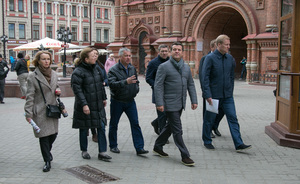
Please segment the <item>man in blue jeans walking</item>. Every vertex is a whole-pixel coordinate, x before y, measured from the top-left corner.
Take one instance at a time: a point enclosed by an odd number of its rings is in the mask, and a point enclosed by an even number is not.
[[[230,38],[226,35],[221,35],[216,38],[217,49],[212,53],[206,56],[204,63],[203,63],[201,79],[202,83],[203,96],[210,105],[212,105],[212,99],[219,99],[219,109],[221,108],[226,116],[229,126],[231,134],[235,147],[238,152],[251,148],[251,145],[245,145],[241,137],[239,125],[236,114],[235,106],[233,97],[234,81],[234,77],[235,61],[233,57],[229,54],[228,54],[230,46]],[[217,114],[206,110],[204,117],[203,130],[202,138],[204,142],[204,146],[208,149],[215,149],[212,144],[212,140],[210,135],[212,128],[214,122]]]
[[[134,146],[136,150],[137,155],[146,154],[150,151],[144,150],[144,141],[141,129],[139,125],[138,116],[135,100],[134,99],[139,91],[139,82],[137,78],[137,73],[135,68],[131,64],[131,51],[127,48],[124,47],[119,50],[119,55],[120,59],[118,63],[113,66],[109,71],[108,76],[108,81],[111,93],[111,97],[110,112],[111,117],[109,127],[109,135],[110,151],[116,153],[120,153],[120,150],[118,149],[117,138],[118,123],[123,112],[126,114],[130,122],[132,137]]]

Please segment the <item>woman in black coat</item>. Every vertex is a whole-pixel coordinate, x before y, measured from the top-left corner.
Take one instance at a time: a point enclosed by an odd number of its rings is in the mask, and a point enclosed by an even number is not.
[[[97,49],[91,48],[86,48],[81,51],[80,58],[75,61],[76,67],[72,75],[71,79],[71,83],[72,87],[75,97],[74,109],[73,122],[73,128],[78,128],[79,130],[80,147],[82,152],[82,157],[85,159],[90,159],[90,156],[87,151],[88,143],[87,136],[89,128],[97,128],[98,136],[98,144],[99,150],[98,159],[101,160],[107,161],[112,158],[106,154],[107,148],[107,143],[105,134],[106,116],[104,107],[106,106],[106,93],[103,84],[103,78],[100,71],[99,67],[96,67],[96,62],[98,55]]]

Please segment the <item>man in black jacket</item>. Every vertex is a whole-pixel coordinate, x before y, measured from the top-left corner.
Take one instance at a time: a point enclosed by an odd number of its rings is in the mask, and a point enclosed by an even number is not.
[[[137,155],[146,154],[149,152],[144,149],[144,141],[141,129],[139,125],[138,116],[135,100],[134,99],[139,91],[139,81],[137,80],[137,76],[136,69],[131,64],[131,51],[127,48],[121,48],[119,51],[119,55],[120,59],[118,63],[113,66],[109,71],[108,76],[108,81],[111,93],[110,115],[111,115],[110,123],[109,128],[109,136],[110,150],[115,153],[120,153],[117,142],[117,134],[118,124],[121,116],[123,112],[125,112],[130,122],[131,129],[134,147],[135,147]]]
[[[24,99],[26,98],[27,86],[27,82],[28,74],[27,61],[22,57],[24,57],[22,53],[18,53],[18,58],[19,58],[15,67],[15,69],[17,73],[18,78],[17,78],[19,82],[21,91],[22,93],[22,97],[20,98]]]
[[[159,54],[157,57],[150,61],[147,67],[146,78],[146,82],[151,86],[152,90],[152,103],[155,104],[154,86],[156,74],[158,67],[161,64],[168,60],[169,60],[169,58],[168,53],[169,55],[168,46],[163,44],[158,47]],[[154,128],[155,133],[159,135],[160,131],[162,130],[166,123],[166,119],[165,112],[162,112],[157,110],[157,113],[158,117],[154,120],[151,123],[151,124]]]
[[[4,97],[5,80],[6,76],[7,78],[7,74],[9,71],[9,69],[6,62],[3,59],[1,53],[0,56],[0,104],[4,104],[5,102],[3,101]]]

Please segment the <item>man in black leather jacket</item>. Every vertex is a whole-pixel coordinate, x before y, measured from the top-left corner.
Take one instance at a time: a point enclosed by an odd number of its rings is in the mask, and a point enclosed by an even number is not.
[[[130,122],[131,129],[133,142],[137,155],[146,154],[149,152],[144,149],[144,141],[141,129],[139,125],[138,116],[136,105],[134,98],[139,91],[139,82],[137,76],[136,69],[131,64],[131,51],[127,48],[121,48],[119,51],[119,55],[120,59],[118,63],[113,66],[109,71],[108,76],[108,81],[111,93],[110,115],[111,115],[110,123],[109,128],[109,142],[110,150],[115,153],[120,153],[117,142],[117,134],[118,124],[121,116],[123,112],[125,112]]]

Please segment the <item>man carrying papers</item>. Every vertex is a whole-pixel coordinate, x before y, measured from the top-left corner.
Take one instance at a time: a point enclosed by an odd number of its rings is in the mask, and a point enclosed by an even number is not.
[[[219,108],[223,110],[227,118],[231,134],[234,144],[236,151],[240,152],[245,150],[251,148],[251,145],[245,145],[241,137],[238,120],[237,119],[234,101],[233,97],[234,79],[235,59],[228,53],[230,46],[230,38],[226,35],[221,35],[217,37],[217,49],[211,54],[207,55],[203,64],[202,71],[201,79],[203,82],[202,86],[203,92],[203,96],[210,105],[212,105],[212,99],[219,99]],[[210,134],[212,130],[212,126],[217,114],[206,110],[204,117],[203,130],[202,134],[202,138],[204,142],[204,146],[208,149],[215,149],[212,144],[212,140]]]

